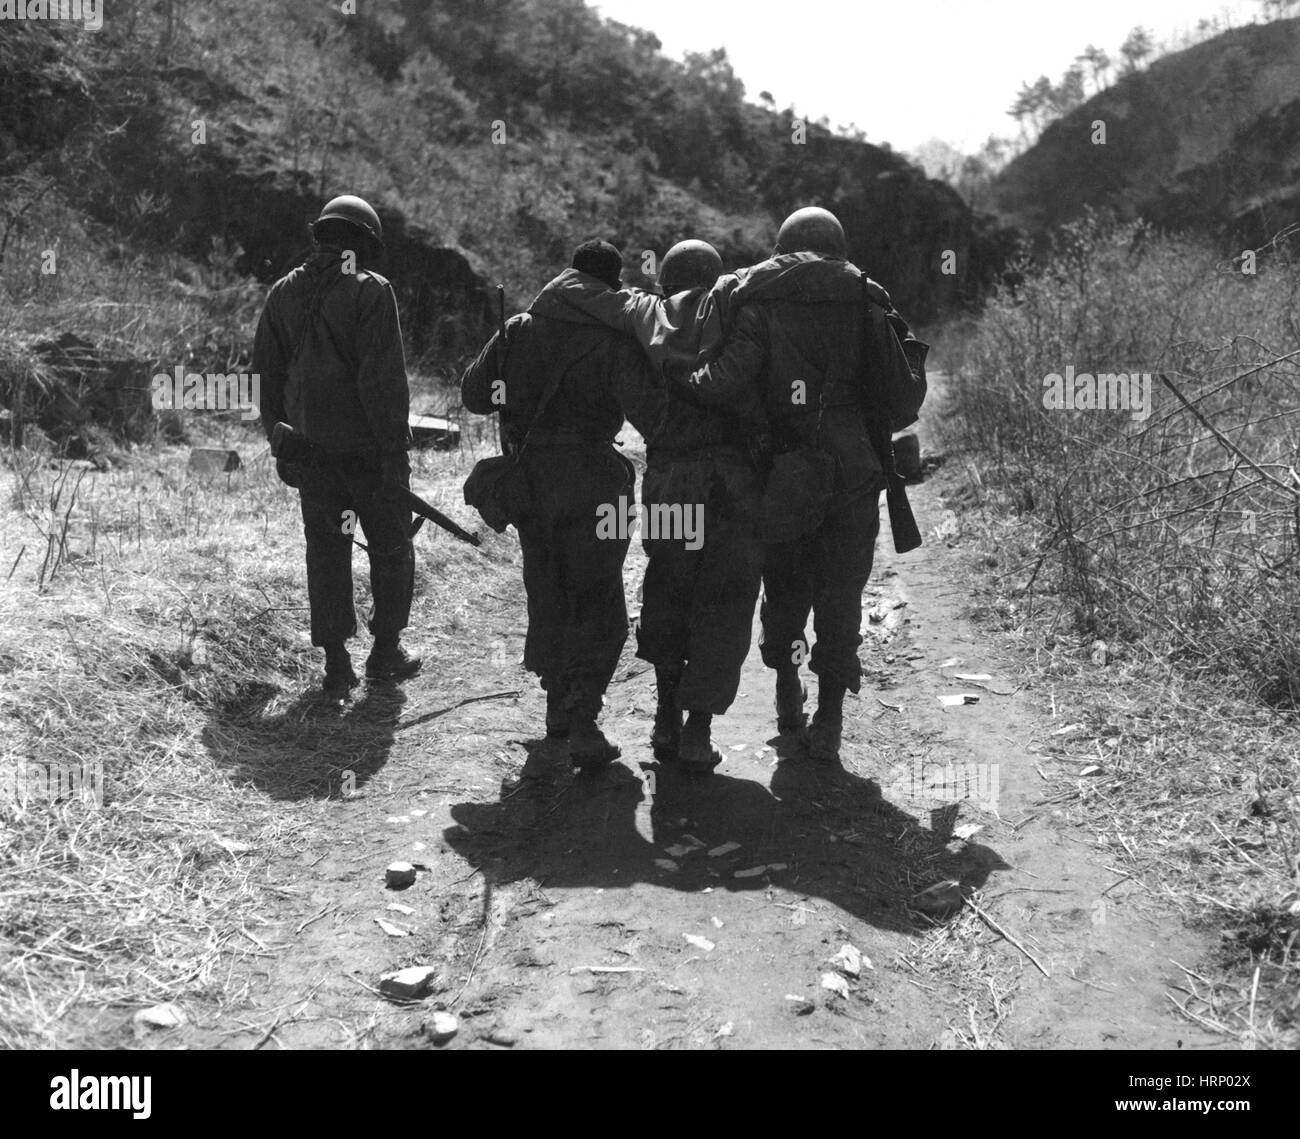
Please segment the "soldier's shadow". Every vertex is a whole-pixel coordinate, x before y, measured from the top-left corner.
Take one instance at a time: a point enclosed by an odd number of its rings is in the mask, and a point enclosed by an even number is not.
[[[777,886],[808,898],[820,898],[880,928],[914,934],[959,911],[914,906],[915,894],[946,879],[956,880],[965,894],[983,885],[991,871],[1008,865],[988,846],[951,841],[941,826],[937,833],[884,797],[876,783],[838,768],[816,765],[791,753],[780,761],[768,788],[756,780],[718,772],[706,778],[683,776],[667,765],[645,765],[649,780],[620,762],[598,777],[570,776],[562,745],[532,739],[523,743],[530,756],[518,782],[504,787],[497,803],[467,802],[451,808],[456,825],[443,833],[450,846],[496,883],[532,878],[546,887],[616,888],[644,880],[666,889],[697,892],[706,887],[740,891]],[[636,809],[653,788],[649,838],[637,830]]]
[[[400,686],[370,681],[354,691],[352,699],[341,705],[325,699],[319,691],[306,691],[282,708],[271,711],[277,691],[272,685],[251,684],[211,709],[201,739],[218,765],[229,770],[235,779],[248,782],[273,799],[288,800],[341,798],[359,789],[387,763],[406,698]]]

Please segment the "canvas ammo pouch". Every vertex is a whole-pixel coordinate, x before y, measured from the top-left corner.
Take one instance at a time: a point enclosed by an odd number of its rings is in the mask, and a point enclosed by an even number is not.
[[[463,487],[464,503],[475,508],[488,526],[497,533],[502,533],[511,524],[527,513],[529,490],[526,478],[517,454],[510,456],[495,456],[479,460],[472,469]]]
[[[472,469],[463,487],[464,503],[475,508],[488,526],[497,533],[503,533],[508,525],[516,524],[531,513],[532,496],[528,478],[521,461],[536,426],[569,370],[579,361],[575,361],[564,369],[559,369],[543,393],[522,441],[513,454],[489,457],[478,461]]]

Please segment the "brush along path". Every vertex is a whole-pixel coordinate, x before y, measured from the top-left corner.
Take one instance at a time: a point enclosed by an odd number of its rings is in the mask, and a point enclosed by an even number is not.
[[[653,672],[628,649],[608,697],[605,724],[624,757],[599,778],[574,778],[561,746],[542,740],[543,698],[519,667],[524,617],[516,546],[508,537],[488,539],[486,559],[444,543],[438,556],[475,573],[472,603],[447,619],[425,598],[412,642],[430,651],[425,673],[402,689],[368,688],[343,712],[300,706],[307,755],[285,747],[281,768],[311,770],[291,797],[313,823],[270,867],[282,906],[272,943],[248,1032],[192,1041],[240,1046],[422,1046],[434,1008],[460,1018],[452,1047],[1167,1047],[1205,1045],[1214,1039],[1175,1015],[1166,994],[1201,957],[1205,947],[1105,857],[1068,812],[1070,796],[1039,773],[1058,727],[1034,689],[1019,690],[1017,662],[963,616],[968,607],[941,478],[912,494],[928,545],[897,559],[886,535],[864,613],[864,691],[847,703],[843,770],[815,768],[774,734],[770,677],[752,652],[733,711],[715,724],[726,761],[711,779],[687,782],[652,763],[647,737],[654,706]],[[374,994],[383,972],[414,963],[437,968],[430,997],[406,1008]],[[418,881],[403,891],[384,887],[384,867],[397,859],[417,865]],[[644,563],[635,548],[626,572],[632,597]],[[854,976],[851,953],[830,961],[848,943],[865,957]],[[938,697],[977,694],[979,702],[945,705]]]

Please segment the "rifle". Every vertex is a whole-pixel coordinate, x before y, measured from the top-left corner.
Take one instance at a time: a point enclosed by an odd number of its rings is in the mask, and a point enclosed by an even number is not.
[[[891,425],[878,397],[862,409],[869,441],[881,463],[886,482],[887,506],[895,549],[901,555],[922,546],[922,537],[906,495],[906,481],[897,471],[893,446]],[[868,294],[868,301],[876,303],[886,314],[886,330],[899,348],[912,380],[921,384],[922,399],[924,394],[924,361],[929,346],[912,338],[903,319]],[[895,361],[880,360],[872,361],[867,338],[868,324],[863,322],[862,361],[868,368],[881,369],[896,365]],[[896,326],[895,317],[905,336],[911,339],[911,352],[904,347]]]
[[[896,470],[891,433],[887,424],[871,416],[867,422],[868,439],[880,458],[886,480],[886,498],[891,530],[896,552],[901,555],[922,546],[922,538],[906,494],[906,481]]]
[[[271,453],[278,460],[320,467],[329,467],[330,457],[317,446],[296,432],[292,426],[284,422],[276,422],[271,437]],[[408,489],[400,486],[388,487],[395,492],[404,506],[419,517],[409,533],[411,537],[417,534],[425,519],[431,521],[460,540],[474,546],[482,545],[480,536],[469,532]]]

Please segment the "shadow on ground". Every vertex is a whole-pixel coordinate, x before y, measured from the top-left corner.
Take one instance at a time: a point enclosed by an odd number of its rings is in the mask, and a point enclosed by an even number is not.
[[[992,849],[971,843],[949,842],[885,799],[876,784],[838,768],[816,765],[787,750],[772,776],[771,790],[754,780],[718,773],[704,778],[683,776],[668,766],[647,764],[644,779],[619,762],[597,776],[570,776],[565,747],[543,740],[524,740],[529,757],[517,781],[502,788],[500,801],[459,803],[450,810],[457,825],[443,832],[449,845],[496,884],[534,878],[542,887],[591,887],[615,889],[643,880],[667,889],[696,892],[707,886],[734,891],[762,889],[771,884],[811,897],[819,897],[878,928],[911,934],[930,928],[934,920],[907,905],[917,892],[945,879],[956,879],[967,893],[982,886],[991,871],[1008,866]],[[652,792],[652,842],[637,829],[636,814],[644,796]],[[709,851],[734,843],[738,847],[715,854]]]
[[[398,685],[372,682],[355,691],[353,699],[341,705],[325,698],[319,690],[305,692],[279,712],[267,713],[277,691],[272,685],[257,685],[211,711],[201,739],[218,766],[231,772],[233,779],[247,781],[274,800],[337,799],[362,788],[387,762],[407,697]]]

